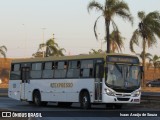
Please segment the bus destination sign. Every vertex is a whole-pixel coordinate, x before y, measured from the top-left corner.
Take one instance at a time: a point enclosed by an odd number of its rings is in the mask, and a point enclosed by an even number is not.
[[[107,62],[114,62],[121,63],[125,63],[138,64],[139,62],[139,60],[135,57],[121,56],[108,56],[107,58]]]

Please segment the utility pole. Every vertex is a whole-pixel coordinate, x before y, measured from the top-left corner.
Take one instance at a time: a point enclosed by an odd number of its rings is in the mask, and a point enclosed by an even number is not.
[[[42,28],[43,31],[42,38],[43,41],[42,41],[43,46],[45,43],[44,42],[44,30],[47,28]],[[44,56],[45,51],[44,46],[42,48],[43,55],[43,59],[45,55]]]

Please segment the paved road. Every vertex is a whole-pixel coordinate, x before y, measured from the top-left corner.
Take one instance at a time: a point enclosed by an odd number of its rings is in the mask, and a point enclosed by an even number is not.
[[[107,110],[105,109],[105,105],[93,105],[91,110],[87,111],[82,110],[79,108],[79,104],[75,103],[69,108],[62,108],[58,107],[56,103],[49,103],[48,106],[44,107],[39,107],[32,105],[30,105],[26,102],[22,102],[18,101],[5,97],[0,97],[0,108],[1,110],[6,109],[14,111],[29,111],[36,112],[34,111],[42,112],[46,111],[51,114],[55,114],[58,116],[64,116],[66,117],[49,117],[37,118],[35,119],[38,120],[50,120],[54,119],[63,120],[77,120],[81,119],[88,120],[88,119],[95,120],[100,120],[98,119],[105,120],[137,120],[137,119],[137,117],[119,117],[121,118],[113,117],[96,117],[97,115],[101,115],[103,116],[105,112],[110,115],[113,113],[115,113],[118,111],[123,114],[124,113],[127,111],[130,113],[134,112],[139,113],[146,111],[152,112],[155,111],[160,111],[160,108],[151,108],[148,106],[143,104],[139,105],[128,105],[124,106],[121,110]],[[140,117],[138,120],[160,120],[160,117]],[[70,116],[74,116],[74,114],[77,114],[77,112],[79,116],[84,115],[84,113],[90,114],[89,117],[70,117]],[[66,114],[66,113],[70,115],[67,117],[65,116]],[[31,118],[28,119],[32,120],[36,120],[32,118]]]

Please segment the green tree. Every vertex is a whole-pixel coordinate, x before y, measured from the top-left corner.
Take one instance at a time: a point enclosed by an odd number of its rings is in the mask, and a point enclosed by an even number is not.
[[[149,60],[151,59],[152,55],[149,53],[145,53],[145,58]],[[142,62],[143,60],[143,51],[139,54],[138,52],[136,55],[141,58]]]
[[[105,53],[100,49],[98,50],[92,49],[91,50],[89,53],[90,54],[98,54]]]
[[[105,4],[103,5],[100,3],[95,1],[91,1],[88,5],[88,12],[94,8],[98,11],[102,12],[101,13],[101,14],[96,20],[94,26],[94,33],[97,40],[97,35],[96,30],[97,22],[99,19],[99,18],[103,17],[105,20],[105,29],[107,41],[107,53],[110,53],[110,26],[111,22],[114,30],[115,31],[119,30],[118,29],[118,28],[113,19],[116,16],[123,18],[124,20],[128,20],[129,22],[133,23],[133,19],[130,13],[129,7],[128,7],[127,3],[123,2],[125,1],[115,0],[105,0]]]
[[[2,55],[5,59],[6,57],[6,53],[7,49],[6,46],[0,46],[0,51],[1,57]]]
[[[57,56],[64,56],[63,50],[64,51],[66,52],[67,51],[63,48],[59,48],[57,52]]]
[[[142,40],[143,55],[143,59],[142,63],[144,67],[145,70],[145,60],[146,48],[148,45],[148,49],[149,48],[157,43],[156,36],[159,38],[160,38],[160,15],[158,11],[151,12],[146,15],[144,11],[140,11],[139,13],[138,11],[138,18],[140,19],[139,28],[136,29],[133,33],[132,37],[130,41],[130,50],[133,52],[135,52],[133,46],[134,44],[138,46],[140,45],[140,40]],[[143,78],[143,82],[144,82],[145,76],[145,72],[144,70]],[[143,38],[141,39],[138,38]]]
[[[110,35],[111,48],[111,52],[115,53],[117,51],[118,52],[122,52],[122,48],[124,48],[124,42],[122,42],[126,39],[125,38],[121,36],[120,32],[118,30],[116,31],[112,31],[112,33]]]
[[[145,59],[148,59],[150,61],[150,60],[152,56],[150,53],[145,53]],[[140,58],[143,62],[143,51],[139,54],[140,53],[135,54],[139,57],[140,57]],[[147,70],[151,65],[151,63],[149,62],[147,66]]]
[[[57,54],[58,50],[58,44],[56,43],[54,38],[52,38],[48,40],[47,41],[45,44],[42,44],[44,43],[40,44],[39,48],[42,49],[44,48],[42,47],[46,47],[45,55],[46,57],[51,56],[55,56],[53,55]]]
[[[32,56],[37,57],[42,57],[45,56],[43,57],[54,56],[64,56],[63,50],[64,51],[66,50],[63,48],[59,48],[58,44],[56,43],[54,38],[52,38],[48,40],[47,39],[46,43],[42,43],[40,44],[37,52],[32,55]]]
[[[153,64],[154,68],[159,67],[158,65],[160,64],[158,64],[160,61],[160,57],[156,55],[154,55],[154,57],[153,55],[151,59],[150,57],[149,63],[150,62]]]
[[[154,55],[153,57],[152,55],[152,59],[151,57],[149,63],[152,63],[154,67],[154,78],[152,79],[155,79],[156,68],[160,67],[159,66],[160,61],[160,57],[156,55]]]

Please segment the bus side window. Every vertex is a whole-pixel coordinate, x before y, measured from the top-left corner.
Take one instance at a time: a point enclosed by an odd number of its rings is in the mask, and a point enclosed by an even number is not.
[[[42,74],[42,78],[53,78],[54,71],[52,65],[53,67],[53,62],[45,62],[44,65],[44,69]]]
[[[79,70],[80,67],[79,65],[79,69],[78,66],[78,62],[79,64],[80,65],[80,61],[69,61],[69,65],[67,73],[67,78],[79,78],[80,74],[80,68]]]
[[[14,64],[13,67],[13,71],[20,71],[20,64]]]
[[[58,65],[56,70],[55,71],[54,77],[57,78],[65,78],[66,77],[66,73],[67,69],[66,70],[67,66],[67,61],[60,61],[56,63],[58,64],[56,65]]]
[[[42,76],[42,63],[32,63],[32,67],[30,68],[32,68],[30,73],[30,77],[33,79],[36,78],[34,79],[39,78],[43,77]]]
[[[11,80],[20,80],[21,73],[20,69],[21,65],[19,64],[12,64],[11,68],[10,79]]]
[[[81,63],[81,74],[80,72],[81,76],[82,77],[87,78],[85,77],[89,78],[93,77],[93,60],[82,60]]]

